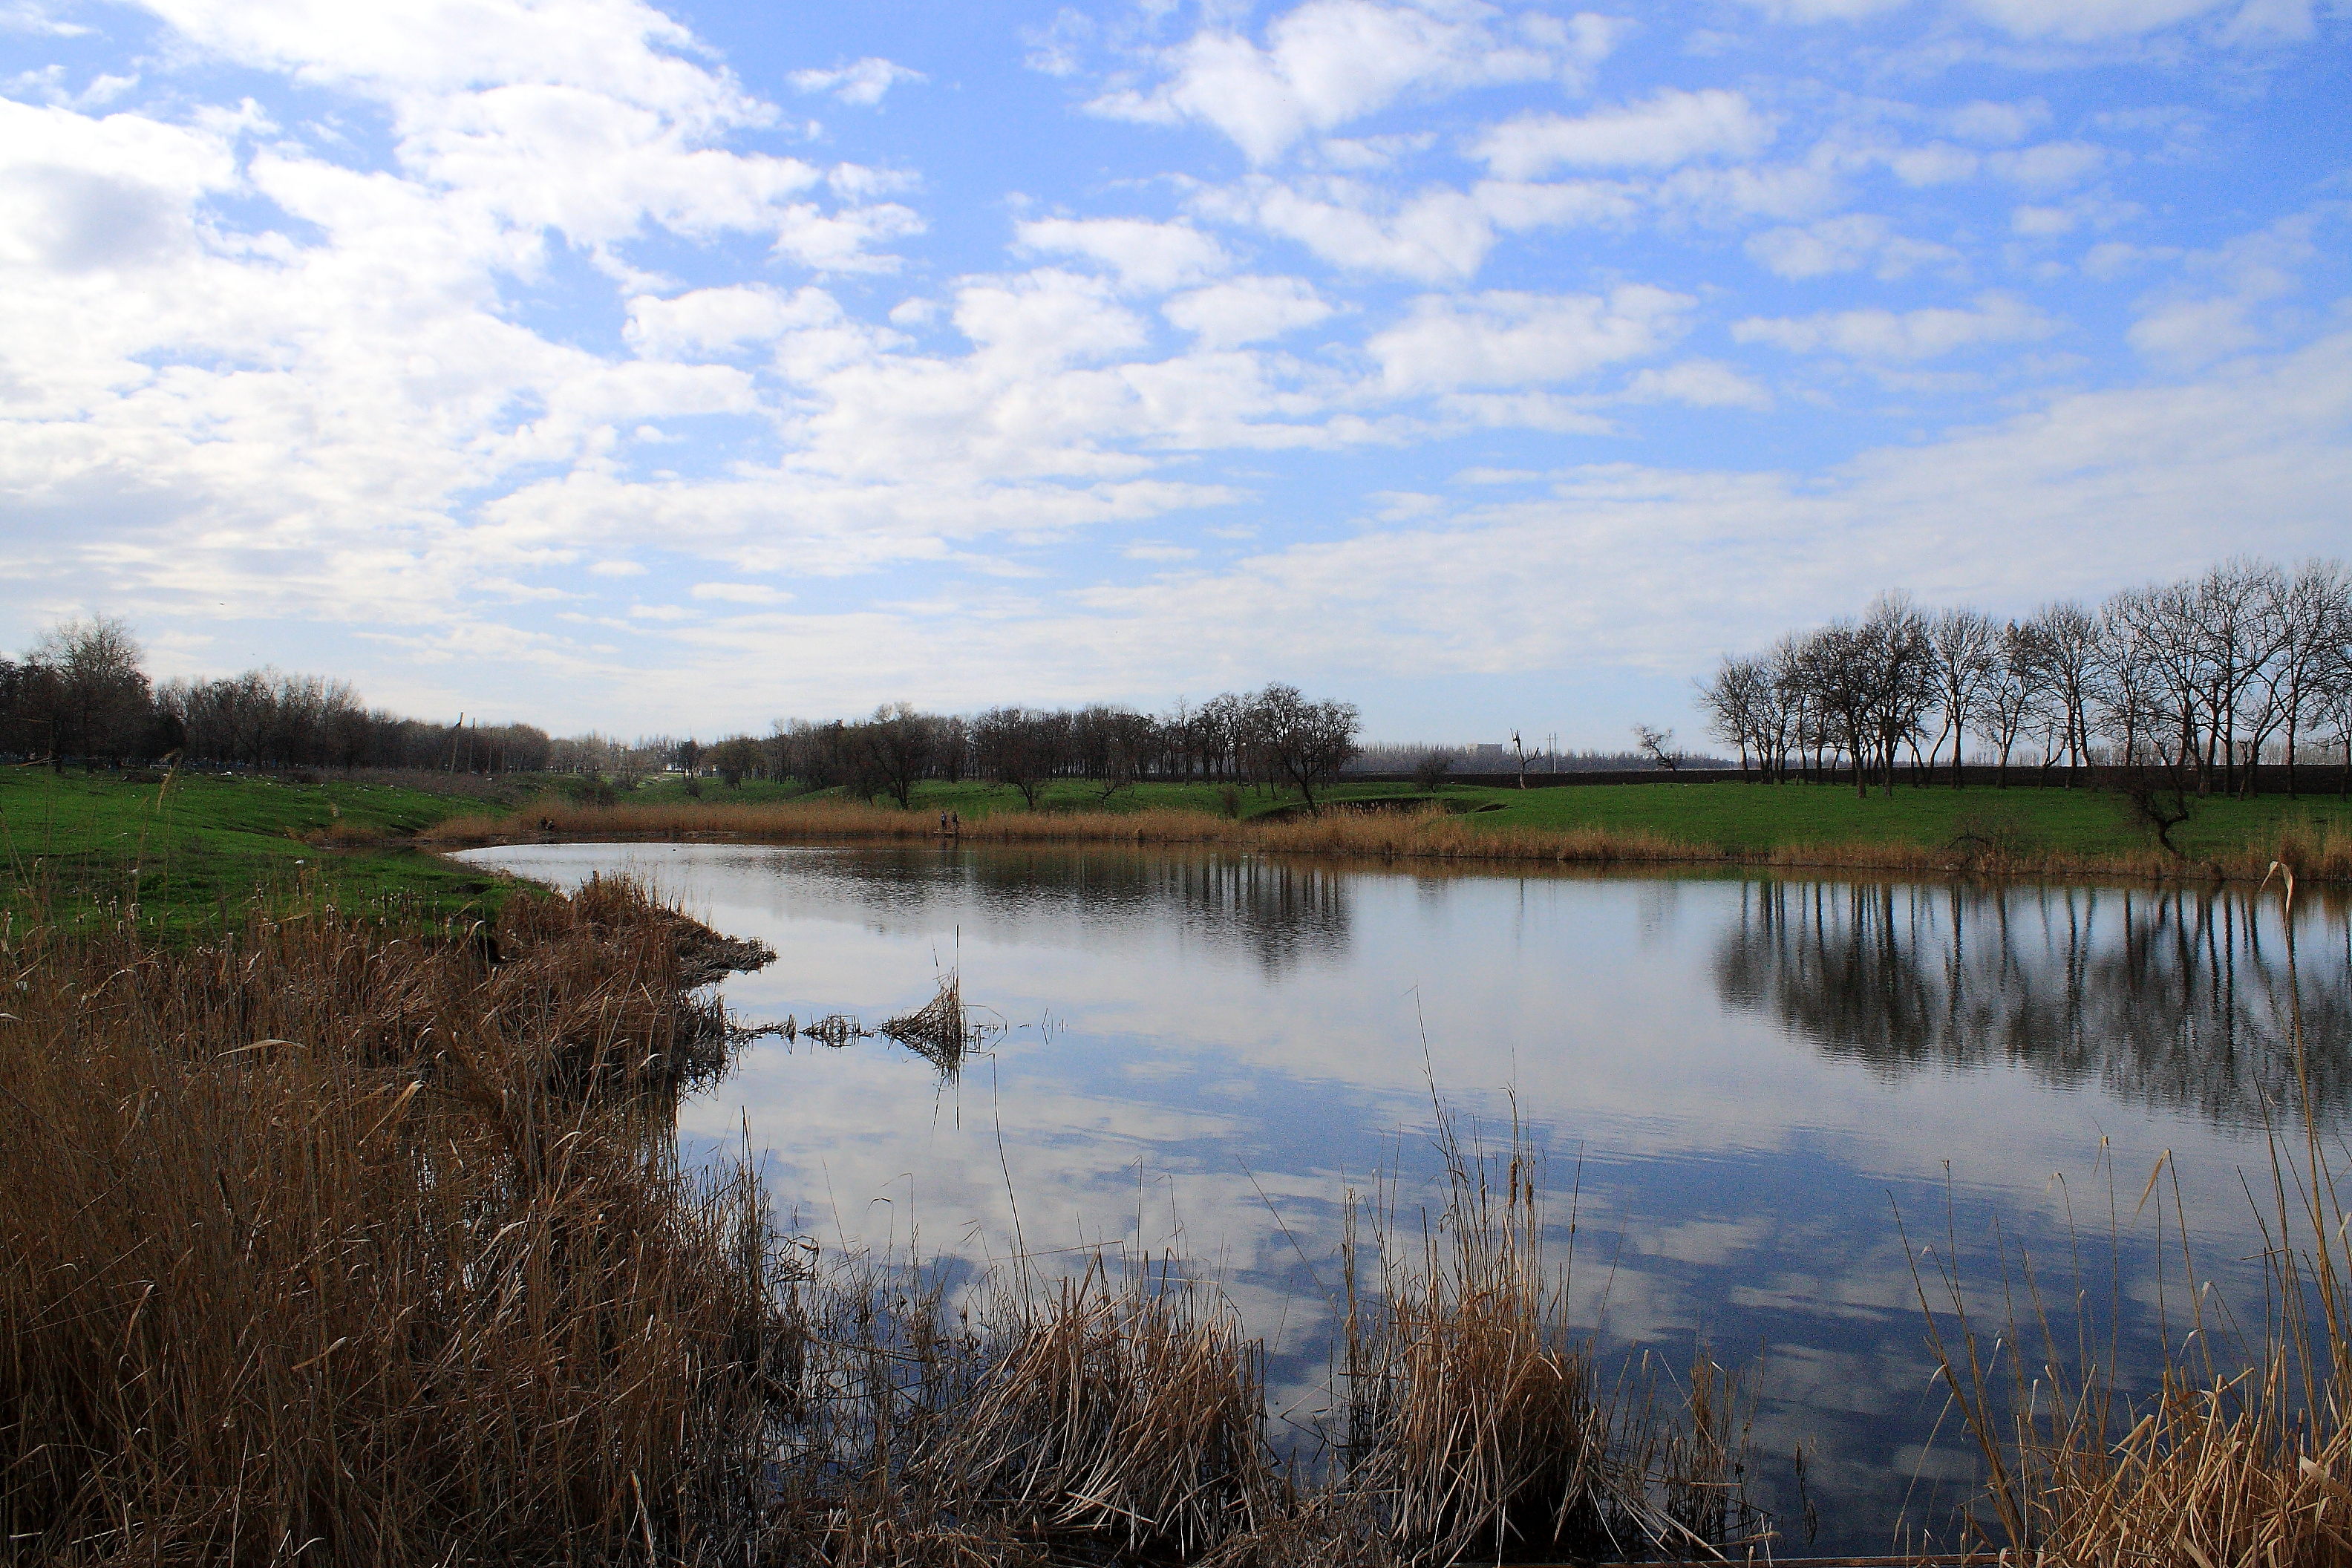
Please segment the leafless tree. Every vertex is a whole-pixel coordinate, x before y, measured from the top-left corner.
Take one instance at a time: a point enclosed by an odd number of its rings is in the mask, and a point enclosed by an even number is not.
[[[1312,789],[1335,779],[1357,750],[1356,736],[1361,725],[1356,706],[1335,700],[1309,701],[1294,687],[1274,682],[1248,700],[1246,726],[1267,761],[1271,772],[1298,787],[1311,814],[1318,810]]]
[[[1960,608],[1943,611],[1930,622],[1928,634],[1941,726],[1928,758],[1930,772],[1948,735],[1954,741],[1952,787],[1961,786],[1964,742],[1975,721],[1979,696],[1992,670],[1999,629],[1990,617],[1972,609]]]
[[[1997,784],[2007,787],[2009,764],[2019,736],[2032,713],[2040,691],[2041,673],[2037,651],[2028,629],[2012,620],[2002,627],[1983,690],[1979,734],[1991,744],[1998,757]]]
[[[879,705],[869,721],[856,727],[856,742],[862,758],[882,786],[903,808],[910,806],[913,785],[925,777],[936,747],[936,722],[905,701]]]

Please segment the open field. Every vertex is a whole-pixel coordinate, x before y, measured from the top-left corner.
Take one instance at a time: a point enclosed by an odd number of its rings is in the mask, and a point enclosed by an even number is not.
[[[444,912],[502,898],[503,886],[411,847],[415,834],[454,812],[504,808],[522,797],[519,789],[496,794],[437,784],[323,775],[314,784],[267,776],[174,775],[170,782],[130,782],[118,775],[18,767],[0,770],[0,866],[8,875],[0,906],[22,909],[37,885],[58,911],[84,913],[135,903],[147,921],[173,930],[234,924],[255,896],[276,900],[301,883],[354,908],[394,895],[422,900],[426,911]]]
[[[602,807],[544,799],[519,814],[455,813],[422,835],[425,843],[448,847],[525,838],[718,835],[770,840],[934,837],[941,812],[956,812],[967,841],[1024,843],[1107,841],[1215,844],[1284,852],[1594,864],[1759,865],[1935,874],[1956,870],[2022,875],[2261,876],[2272,859],[2284,858],[2318,880],[2352,879],[2352,809],[2335,796],[2202,800],[2174,837],[2186,858],[2165,854],[2119,795],[2087,790],[1904,788],[1859,799],[1848,786],[1746,784],[1613,785],[1523,791],[1507,787],[1450,786],[1433,797],[1402,784],[1341,785],[1319,816],[1306,816],[1296,795],[1195,784],[1144,785],[1103,800],[1099,790],[1061,785],[1031,812],[1012,791],[978,784],[919,786],[911,810],[848,801],[831,792],[803,795],[710,787],[690,799],[672,782]]]
[[[255,899],[282,904],[300,887],[356,910],[398,896],[431,913],[497,909],[509,885],[427,851],[521,838],[723,835],[766,840],[931,837],[941,812],[955,812],[971,841],[1198,843],[1286,852],[1477,861],[1677,866],[1761,865],[1933,875],[1953,870],[2033,875],[2258,876],[2283,849],[2315,879],[2352,879],[2352,808],[2335,795],[2204,800],[2175,835],[2189,860],[2163,855],[2118,795],[2087,790],[1899,788],[1892,798],[1833,785],[1620,784],[1522,791],[1502,785],[1450,785],[1433,797],[1403,784],[1342,784],[1325,797],[1335,809],[1309,818],[1295,793],[1197,784],[1146,784],[1109,795],[1080,780],[1055,784],[1032,812],[1012,790],[979,783],[919,784],[910,811],[755,781],[735,790],[704,780],[696,797],[675,776],[646,784],[602,807],[578,780],[515,776],[491,783],[426,775],[174,776],[169,784],[18,767],[0,772],[0,862],[9,873],[0,904],[21,909],[37,886],[54,909],[88,915],[133,905],[150,925],[184,931],[224,929]]]

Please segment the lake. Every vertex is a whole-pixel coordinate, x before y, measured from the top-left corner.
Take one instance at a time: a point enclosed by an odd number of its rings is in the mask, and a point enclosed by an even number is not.
[[[2295,1118],[2286,932],[2275,888],[2268,894],[1706,878],[1465,874],[1150,850],[639,845],[508,846],[464,858],[566,887],[603,869],[637,872],[719,931],[767,941],[779,962],[723,989],[746,1020],[854,1015],[868,1026],[920,1006],[950,969],[992,1036],[952,1076],[890,1041],[754,1043],[733,1072],[681,1108],[680,1144],[690,1160],[751,1145],[782,1215],[824,1248],[906,1247],[984,1268],[1021,1252],[1053,1261],[1097,1246],[1173,1258],[1224,1290],[1265,1344],[1279,1427],[1306,1435],[1326,1401],[1330,1300],[1346,1193],[1376,1194],[1412,1227],[1434,1191],[1437,1104],[1496,1146],[1513,1123],[1545,1152],[1551,1213],[1573,1236],[1574,1298],[1612,1353],[1654,1350],[1678,1373],[1701,1352],[1752,1378],[1757,1499],[1781,1515],[1786,1552],[1885,1551],[1903,1528],[1947,1531],[1977,1471],[1933,1373],[1906,1241],[1958,1259],[1993,1330],[2000,1320],[1998,1237],[2030,1253],[2053,1304],[2070,1314],[2078,1267],[2099,1300],[2120,1289],[2126,1365],[2153,1358],[2158,1285],[2180,1292],[2179,1221],[2197,1268],[2260,1326],[2259,1240],[2246,1189],[2270,1178],[2264,1118]],[[2334,1131],[2352,1098],[2352,929],[2344,907],[2307,897],[2292,933],[2315,1100]],[[1801,1447],[1819,1531],[1808,1541],[1792,1458]],[[2168,1151],[2159,1197],[2138,1201]]]

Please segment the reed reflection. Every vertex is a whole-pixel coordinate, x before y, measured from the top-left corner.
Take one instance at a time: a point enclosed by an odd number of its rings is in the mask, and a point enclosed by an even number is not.
[[[2095,1083],[2126,1102],[2198,1111],[2221,1125],[2249,1129],[2295,1108],[2296,1068],[2288,1037],[2287,941],[2276,911],[2236,892],[1911,886],[1825,883],[1751,883],[1718,941],[1713,973],[1725,1006],[1764,1013],[1829,1057],[1855,1060],[1891,1079],[1927,1069],[2013,1064],[2060,1088]],[[2339,962],[2346,934],[2342,910],[2312,910],[2291,933],[2306,952],[2300,976],[2314,1102],[2325,1118],[2340,1121],[2352,1099],[2352,963]],[[2308,962],[2315,946],[2330,962]]]

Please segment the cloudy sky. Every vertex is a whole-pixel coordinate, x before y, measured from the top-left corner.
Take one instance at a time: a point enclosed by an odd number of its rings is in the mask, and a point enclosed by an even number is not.
[[[1730,0],[1576,7],[1505,0],[648,5],[623,0],[0,2],[0,647],[78,612],[125,615],[166,675],[276,666],[348,675],[378,704],[625,732],[751,728],[907,699],[927,707],[1192,698],[1278,679],[1359,701],[1380,738],[1492,739],[1512,727],[1613,748],[1638,719],[1687,725],[1689,680],[1717,657],[1896,587],[2011,613],[2252,552],[2289,559],[2352,544],[2352,12],[2339,0]]]

